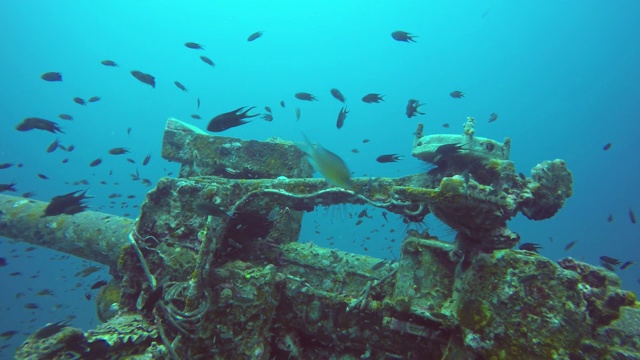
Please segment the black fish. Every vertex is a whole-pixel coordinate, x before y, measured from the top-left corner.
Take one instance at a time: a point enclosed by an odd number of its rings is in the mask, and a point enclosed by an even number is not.
[[[115,147],[117,148],[113,148],[108,151],[110,155],[120,155],[128,153],[130,151],[125,148],[119,147]]]
[[[342,128],[344,124],[344,120],[345,120],[347,115],[349,112],[346,107],[342,107],[340,111],[338,116],[336,125],[338,130],[339,129]]]
[[[88,102],[90,102],[91,103],[99,101],[101,98],[98,96],[94,96],[90,98],[89,97]]]
[[[315,101],[317,100],[315,96],[311,94],[304,92],[300,92],[293,95],[298,99],[308,101]]]
[[[201,120],[201,117],[200,116],[196,114],[192,114],[191,117],[192,118],[197,120]]]
[[[47,180],[49,179],[49,177],[43,174],[39,173],[37,175],[40,179]]]
[[[151,154],[147,154],[149,155],[146,155],[142,163],[143,166],[145,166],[150,162]]]
[[[63,329],[68,326],[69,320],[65,320],[54,323],[49,324],[42,328],[36,331],[32,336],[37,340],[48,338],[58,333]]]
[[[449,128],[450,126],[450,124],[449,123],[446,123],[442,124],[442,127],[445,128]]]
[[[488,120],[489,123],[496,121],[498,118],[498,114],[496,113],[491,113]]]
[[[111,60],[105,60],[101,61],[101,64],[105,66],[114,67],[118,67],[117,63]]]
[[[3,163],[1,164],[0,165],[0,169],[6,169],[14,165],[11,163]]]
[[[609,214],[607,218],[607,222],[612,222],[613,220],[614,219],[612,214]]]
[[[599,258],[602,262],[616,266],[621,264],[621,261],[617,259],[607,256],[600,256],[600,258]]]
[[[51,82],[62,81],[62,77],[61,73],[57,72],[48,72],[41,75],[41,79]]]
[[[230,212],[226,211],[220,206],[210,201],[201,200],[197,200],[194,204],[194,209],[197,214],[204,216],[211,216],[225,218],[233,218],[234,214]]]
[[[146,74],[142,72],[137,70],[133,70],[134,71],[131,71],[132,76],[133,76],[141,82],[149,85],[153,88],[155,88],[155,77],[149,74]]]
[[[405,156],[394,154],[385,154],[387,155],[382,155],[378,157],[377,157],[376,161],[380,163],[385,163],[396,162],[403,159],[402,158]]]
[[[280,106],[283,108],[285,108],[285,103],[282,99],[282,101],[280,101]]]
[[[393,31],[391,35],[394,40],[404,42],[417,42],[413,39],[419,36],[413,35],[404,31]]]
[[[533,252],[538,253],[538,250],[544,248],[538,244],[534,243],[524,243],[519,246],[520,251],[521,250],[529,251]]]
[[[260,114],[248,115],[246,114],[255,107],[251,107],[243,111],[245,107],[241,107],[237,109],[226,113],[215,116],[209,123],[206,130],[213,132],[219,132],[224,131],[230,128],[246,124],[246,123],[251,122],[243,119],[254,117]]]
[[[58,117],[63,120],[73,120],[73,117],[71,115],[65,114],[59,114]]]
[[[4,267],[7,266],[8,263],[5,258],[0,258],[0,267]]]
[[[262,31],[258,31],[250,35],[247,39],[248,42],[251,42],[261,37],[263,33]]]
[[[135,164],[135,160],[130,158],[127,158],[126,160],[131,163],[134,164]]]
[[[610,149],[612,145],[612,143],[608,143],[604,145],[603,150],[606,151]]]
[[[107,285],[108,283],[107,281],[103,280],[99,280],[90,287],[90,289],[94,290],[102,287]]]
[[[424,112],[420,112],[419,109],[420,105],[421,106],[425,104],[420,104],[418,100],[414,99],[410,99],[406,107],[406,111],[405,113],[408,118],[410,118],[414,116],[426,114]]]
[[[273,115],[269,113],[265,113],[267,114],[264,114],[260,117],[266,121],[271,122],[273,119]]]
[[[73,100],[76,103],[82,106],[86,106],[86,102],[82,98],[78,97],[74,97]]]
[[[197,43],[193,42],[188,42],[184,44],[187,48],[193,49],[204,50],[203,46]]]
[[[265,108],[265,111],[269,112],[267,113],[272,113],[272,111],[270,107],[268,106],[263,107]]]
[[[88,207],[83,202],[85,199],[92,198],[85,196],[86,191],[78,190],[67,194],[53,197],[45,209],[43,217],[52,216],[63,214],[73,215],[83,211]]]
[[[459,99],[464,97],[464,93],[456,90],[450,93],[450,96],[454,98],[458,98]]]
[[[72,144],[70,145],[66,148],[67,153],[68,152],[72,152],[75,148],[76,147]]]
[[[345,99],[343,95],[338,89],[334,88],[330,90],[330,91],[333,97],[340,101],[340,102],[345,103]]]
[[[57,123],[41,118],[34,117],[32,118],[28,118],[24,119],[21,123],[16,126],[17,131],[29,131],[34,129],[45,130],[54,133],[58,132],[65,133],[59,128]]]
[[[90,167],[94,167],[99,165],[102,162],[101,158],[98,158],[94,160],[89,164]]]
[[[368,103],[379,103],[380,101],[384,101],[383,97],[385,96],[380,94],[375,93],[371,93],[366,95],[362,98],[362,100],[363,102]]]
[[[185,92],[188,92],[185,86],[179,82],[178,81],[174,81],[174,84],[181,90]]]
[[[199,98],[197,98],[197,108],[198,110],[200,106],[200,102],[201,103]]]
[[[47,147],[46,151],[47,153],[51,153],[55,151],[59,146],[60,145],[59,140],[60,139],[56,139]]]
[[[637,223],[637,219],[635,214],[633,210],[631,209],[629,209],[629,217],[632,224],[636,224]]]
[[[215,65],[213,61],[207,57],[205,56],[200,56],[200,59],[204,62],[212,67],[216,66]]]
[[[8,191],[12,192],[16,192],[17,191],[15,188],[16,183],[14,182],[7,184],[0,184],[0,192]]]

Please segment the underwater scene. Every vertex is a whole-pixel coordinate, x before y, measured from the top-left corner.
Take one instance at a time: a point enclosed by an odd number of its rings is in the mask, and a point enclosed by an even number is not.
[[[0,359],[640,359],[640,228],[636,214],[640,215],[640,70],[640,3],[632,1],[603,2],[429,1],[127,1],[91,2],[6,0],[0,4],[1,35],[0,208]]]

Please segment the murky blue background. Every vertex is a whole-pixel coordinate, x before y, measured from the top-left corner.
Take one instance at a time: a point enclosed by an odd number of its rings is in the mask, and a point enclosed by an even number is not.
[[[425,123],[425,133],[460,132],[467,115],[477,118],[476,135],[497,139],[512,138],[512,159],[524,174],[542,160],[565,159],[574,176],[574,195],[555,218],[534,223],[519,215],[510,225],[525,241],[542,244],[542,254],[555,260],[568,255],[594,263],[602,254],[626,260],[639,260],[640,228],[629,221],[628,210],[640,211],[639,168],[640,77],[639,2],[553,1],[523,2],[475,1],[390,2],[352,1],[299,2],[287,1],[114,1],[104,2],[7,0],[0,3],[0,83],[0,162],[23,163],[24,167],[0,170],[0,183],[17,182],[18,193],[35,190],[40,201],[78,189],[89,189],[91,209],[133,217],[148,188],[128,176],[136,171],[153,182],[179,167],[159,158],[162,134],[167,117],[175,117],[203,128],[213,116],[243,106],[272,107],[275,120],[270,123],[260,120],[223,132],[224,136],[261,140],[274,136],[301,141],[301,131],[342,157],[356,176],[399,176],[423,171],[423,165],[409,156],[417,122]],[[72,276],[89,263],[66,258],[45,249],[23,252],[26,246],[3,239],[0,250],[10,265],[0,269],[1,332],[18,329],[19,334],[0,343],[5,358],[25,336],[44,324],[75,315],[72,325],[86,329],[96,325],[93,302],[84,299],[89,287],[98,279],[109,279],[105,270],[85,279]],[[301,240],[381,257],[396,257],[406,227],[394,214],[386,224],[378,210],[368,209],[373,218],[355,227],[358,206],[307,214]],[[40,117],[59,122],[65,134],[54,135],[43,131],[17,132],[14,127],[25,117]],[[336,86],[345,95],[350,113],[341,131],[334,126],[341,105],[328,91]],[[408,120],[403,111],[410,97],[426,103],[426,115]],[[638,292],[639,266],[634,265],[619,273],[626,287]],[[156,89],[136,81],[129,72],[135,69],[156,76]],[[417,43],[396,43],[389,34],[398,29],[418,35]],[[116,146],[129,148],[137,166],[106,152]],[[375,157],[391,152],[408,156],[399,163],[378,164]],[[64,146],[75,145],[75,152],[44,152],[57,136]],[[446,228],[429,216],[427,223],[433,233],[452,239]],[[102,100],[82,108],[70,100],[74,97],[100,96]],[[370,92],[385,94],[382,104],[365,104],[359,99]],[[46,82],[40,79],[42,72],[61,71],[64,82]],[[318,103],[298,101],[292,96],[301,90],[318,96]],[[188,41],[204,44],[205,51],[191,50],[182,45]],[[138,196],[132,200],[107,198],[110,193]],[[465,99],[453,99],[448,94],[455,89],[465,92]],[[55,296],[34,296],[44,288],[53,288]],[[213,69],[198,58],[204,54],[217,64]],[[113,69],[99,63],[109,58],[121,66]],[[247,43],[248,35],[263,30],[263,37]],[[152,153],[151,163],[144,168],[139,164],[147,153]],[[57,119],[59,112],[74,115],[73,122]],[[105,161],[93,169],[87,164],[99,156]],[[83,178],[90,182],[89,187],[68,185]],[[190,90],[185,94],[173,85],[176,79]],[[39,303],[40,309],[28,310],[23,307],[26,302]],[[491,112],[501,115],[495,123],[486,123]],[[579,242],[566,253],[563,247],[572,239]],[[301,121],[295,122],[294,108],[301,108]],[[609,141],[614,145],[607,153],[601,149]],[[37,173],[46,174],[50,180],[39,180]],[[190,114],[199,114],[204,120],[192,120]],[[197,111],[196,97],[203,101]]]

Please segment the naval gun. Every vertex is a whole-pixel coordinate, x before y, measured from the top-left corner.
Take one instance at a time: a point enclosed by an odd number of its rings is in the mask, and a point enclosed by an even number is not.
[[[530,178],[517,173],[509,157],[511,142],[476,137],[474,118],[468,118],[462,134],[424,135],[420,124],[414,137],[413,156],[438,166],[427,172],[398,178],[355,178],[352,189],[335,188],[316,178],[303,153],[294,144],[276,138],[261,142],[209,135],[177,119],[169,119],[164,132],[162,158],[181,163],[179,178],[161,178],[142,203],[139,219],[132,220],[91,211],[41,218],[46,202],[0,195],[0,235],[36,244],[110,265],[113,280],[95,298],[100,325],[87,331],[52,323],[33,333],[18,349],[15,358],[186,359],[441,359],[640,358],[640,314],[634,294],[621,288],[620,279],[610,271],[569,258],[554,262],[532,251],[513,250],[520,237],[507,228],[507,221],[519,213],[535,221],[552,217],[572,194],[572,176],[563,160],[544,161],[532,169]],[[442,241],[427,233],[410,232],[402,242],[400,261],[394,262],[298,242],[303,213],[315,207],[365,203],[400,215],[412,222],[420,222],[430,212],[456,231],[455,242]]]

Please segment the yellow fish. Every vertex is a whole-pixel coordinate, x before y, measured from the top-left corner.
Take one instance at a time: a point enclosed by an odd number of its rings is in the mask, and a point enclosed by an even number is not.
[[[339,156],[323,147],[319,144],[312,144],[303,132],[304,142],[296,145],[307,155],[307,159],[314,169],[322,174],[326,181],[333,185],[348,189],[353,188],[353,183],[350,177],[350,172],[345,163]]]

